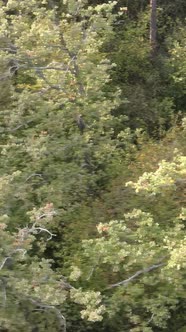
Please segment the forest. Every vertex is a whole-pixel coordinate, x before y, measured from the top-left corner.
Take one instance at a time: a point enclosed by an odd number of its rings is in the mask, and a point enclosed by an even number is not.
[[[0,244],[0,332],[186,332],[186,100],[186,0],[179,0],[0,0]]]

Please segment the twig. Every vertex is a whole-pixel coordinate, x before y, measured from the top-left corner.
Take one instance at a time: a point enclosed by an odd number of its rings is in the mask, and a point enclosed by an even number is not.
[[[86,279],[86,280],[90,280],[90,279],[95,271],[95,270],[99,264],[100,258],[101,257],[97,257],[97,262],[91,269]]]
[[[88,275],[86,279],[86,280],[90,280],[90,279],[92,276],[95,270],[96,266],[97,265],[93,266]]]
[[[55,306],[51,305],[47,305],[39,302],[33,299],[29,299],[32,303],[41,308],[41,310],[43,310],[52,309],[56,314],[56,315],[58,318],[60,322],[60,325],[63,326],[64,332],[66,332],[66,321],[65,317],[61,314],[60,310],[58,310]]]
[[[48,213],[44,213],[37,217],[38,220],[42,219],[46,217],[56,216],[54,215],[58,214],[54,211],[52,211]]]
[[[154,312],[151,317],[147,322],[148,325],[151,321],[152,321],[154,317]]]
[[[3,297],[3,301],[2,306],[5,307],[6,305],[7,296],[6,289],[5,285],[1,279],[2,283],[2,291],[3,295],[2,293]]]
[[[34,232],[36,230],[37,231],[38,229],[39,233],[43,231],[44,232],[48,233],[50,236],[47,240],[47,241],[51,240],[53,236],[56,236],[56,234],[51,233],[51,232],[44,228],[40,227],[34,227],[30,229],[30,232]]]
[[[62,32],[60,32],[60,35],[61,43],[63,46],[68,55],[73,63],[73,69],[72,71],[69,67],[70,72],[76,77],[79,91],[80,95],[84,95],[85,93],[85,91],[82,83],[80,82],[79,81],[79,67],[77,63],[77,55],[79,52],[76,54],[70,51],[65,40]],[[58,22],[57,25],[58,27]]]
[[[57,85],[54,84],[54,85],[50,83],[43,73],[42,69],[43,70],[48,69],[55,69],[57,68],[49,67],[41,67],[35,66],[32,60],[29,56],[26,56],[28,64],[28,66],[24,65],[23,64],[24,69],[29,70],[33,69],[35,70],[35,74],[41,79],[48,85],[50,89],[61,90],[63,91],[63,87],[62,89],[61,86]],[[60,70],[65,70],[67,69],[62,69],[60,66]],[[58,69],[59,71],[59,68]]]
[[[23,252],[23,257],[24,257],[27,251],[24,249],[19,248],[15,249],[15,250],[11,252],[11,255],[17,252],[21,252],[19,251]],[[4,259],[0,266],[0,270],[3,269],[4,265],[5,265],[7,260],[10,259],[12,259],[12,256],[8,256],[5,258]]]
[[[43,178],[41,174],[37,173],[34,173],[30,175],[30,177],[29,175],[25,181],[26,182],[31,178],[36,176],[37,177]]]
[[[14,49],[10,47],[3,47],[5,48],[1,47],[0,46],[0,50],[5,51],[6,53],[6,51],[12,54],[16,54],[17,53],[17,49],[15,47]]]
[[[0,266],[0,270],[3,268],[7,260],[12,258],[13,257],[9,256],[7,257],[3,260],[3,261]]]
[[[22,256],[24,257],[27,252],[28,251],[22,248],[18,248],[16,249],[11,253],[13,254],[17,252],[22,252]]]
[[[131,281],[136,278],[140,275],[151,271],[165,265],[165,263],[158,263],[160,264],[155,264],[149,267],[136,272],[136,273],[127,279],[124,280],[114,284],[112,284],[107,288],[112,288],[124,285],[126,285]]]
[[[14,128],[9,131],[12,132],[13,132],[31,123],[32,122],[34,121],[32,120],[30,120],[25,123],[21,124]]]
[[[26,67],[24,68],[29,70],[32,69],[40,71],[43,70],[55,70],[62,71],[66,71],[67,67],[64,68],[60,67],[47,66],[43,67],[31,66],[33,67]]]

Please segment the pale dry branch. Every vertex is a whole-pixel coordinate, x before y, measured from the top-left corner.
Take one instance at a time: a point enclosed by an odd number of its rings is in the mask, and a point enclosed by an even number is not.
[[[37,220],[43,219],[44,218],[51,217],[56,215],[56,212],[54,211],[48,213],[44,213],[37,217]]]
[[[7,296],[5,282],[2,280],[0,280],[2,288],[2,299],[3,297],[2,306],[5,307],[6,305]]]
[[[154,317],[154,312],[151,317],[147,322],[147,324],[151,323],[151,321],[152,321]]]
[[[90,280],[90,279],[92,276],[95,270],[96,266],[93,266],[88,275],[86,279],[86,280]]]
[[[16,249],[11,253],[13,254],[17,252],[22,252],[22,256],[24,257],[27,252],[28,251],[22,248],[18,248]]]
[[[133,275],[127,279],[124,280],[114,284],[112,284],[108,287],[111,288],[112,288],[124,285],[126,285],[131,281],[139,276],[139,275],[147,273],[153,270],[165,265],[165,263],[157,263],[159,264],[155,264],[149,267],[138,271]]]
[[[8,256],[4,258],[4,259],[0,266],[0,270],[3,269],[3,268],[5,265],[7,261],[7,260],[12,259],[12,256],[10,256],[17,252],[22,252],[23,257],[24,257],[27,251],[26,250],[21,248],[18,248],[14,250],[10,253],[12,254]]]
[[[32,299],[30,299],[31,302],[37,306],[40,307],[41,310],[46,311],[46,310],[50,310],[50,309],[54,311],[59,320],[60,324],[63,328],[63,331],[66,332],[66,321],[65,317],[61,314],[60,310],[59,310],[53,305],[49,305],[41,303],[39,301]]]
[[[7,260],[12,258],[13,257],[9,256],[5,258],[4,259],[0,266],[0,270],[3,268]]]
[[[13,47],[15,48],[11,47],[0,47],[0,50],[6,52],[13,54],[16,54],[17,52],[17,48]]]
[[[75,289],[77,289],[75,287],[70,284],[65,276],[61,275],[60,284],[61,288],[66,290]]]
[[[34,227],[30,229],[30,233],[31,232],[35,233],[33,232],[38,231],[38,233],[45,232],[49,234],[50,235],[48,239],[47,240],[47,241],[51,240],[53,236],[57,236],[56,235],[52,233],[48,230],[44,228],[40,227]]]
[[[34,173],[32,174],[26,178],[25,182],[26,182],[32,178],[33,177],[39,177],[43,179],[43,178],[42,174],[36,173]]]
[[[3,297],[3,307],[7,306],[6,305],[7,297],[6,288],[4,284],[2,285]]]
[[[21,124],[14,128],[9,130],[11,132],[17,131],[19,129],[26,126],[34,121],[32,120],[30,120],[26,122],[22,124]]]
[[[24,68],[29,70],[32,69],[40,71],[47,70],[53,70],[62,71],[66,71],[67,69],[67,67],[58,67],[48,66],[42,67],[35,66],[31,67],[26,67]]]

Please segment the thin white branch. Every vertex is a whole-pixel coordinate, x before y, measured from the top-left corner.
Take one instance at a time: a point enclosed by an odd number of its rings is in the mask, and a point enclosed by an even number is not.
[[[49,234],[50,236],[47,240],[47,241],[51,240],[53,236],[55,236],[57,235],[50,232],[50,231],[44,228],[40,227],[34,227],[30,229],[30,232],[34,232],[36,230],[37,232],[38,230],[40,234],[40,232],[45,232]]]
[[[97,257],[97,262],[96,263],[91,269],[86,279],[87,280],[89,280],[92,276],[95,271],[95,270],[99,264],[100,258],[101,257]]]
[[[39,220],[42,219],[46,217],[51,217],[56,215],[56,213],[57,212],[53,211],[48,213],[44,213],[36,218]]]
[[[26,122],[22,124],[21,124],[16,127],[12,129],[10,129],[10,132],[12,132],[16,131],[21,128],[24,127],[33,122],[33,120],[30,120]]]
[[[66,332],[66,321],[65,317],[61,314],[60,310],[58,310],[55,306],[51,305],[44,304],[37,301],[38,300],[30,299],[31,302],[37,306],[40,307],[41,310],[46,310],[50,309],[54,311],[60,322],[60,325],[63,326],[64,332]]]
[[[34,177],[38,177],[43,178],[42,176],[43,175],[38,173],[34,173],[32,174],[26,178],[25,182],[27,182],[30,178]]]
[[[92,276],[95,270],[96,266],[93,266],[89,273],[87,278],[86,279],[86,280],[90,280],[90,279]]]
[[[14,48],[8,47],[3,47],[5,48],[1,47],[0,46],[0,50],[11,53],[12,54],[16,54],[17,52],[17,50],[15,46]]]
[[[26,67],[23,69],[28,69],[28,70],[32,69],[41,71],[44,70],[51,70],[66,71],[67,69],[67,67],[61,68],[63,67],[55,67],[51,66],[39,67],[35,66],[29,67],[24,66]]]
[[[22,252],[23,257],[24,257],[27,251],[24,249],[19,248],[15,249],[15,250],[11,252],[11,255],[17,252]],[[5,265],[7,260],[10,259],[12,259],[12,256],[8,256],[7,258],[6,256],[0,266],[0,270],[3,269],[4,265]]]
[[[3,306],[6,306],[7,296],[6,289],[5,285],[3,285]]]
[[[165,265],[165,263],[158,263],[160,264],[155,264],[149,267],[138,271],[133,275],[127,279],[124,280],[114,284],[112,284],[108,287],[111,288],[112,288],[124,285],[126,285],[131,281],[136,278],[140,275],[151,271]]]
[[[2,293],[3,301],[2,306],[5,307],[6,305],[7,297],[6,288],[4,283],[1,279],[2,285]]]
[[[154,312],[151,317],[147,322],[148,325],[151,321],[152,321],[154,317]]]
[[[0,266],[0,271],[4,266],[5,264],[8,259],[11,259],[11,256],[7,256],[9,257],[6,257],[3,261]]]
[[[27,252],[27,250],[20,248],[15,249],[12,253],[13,254],[17,252],[22,252],[22,256],[24,257]]]
[[[72,289],[76,289],[76,288],[72,286],[72,285],[67,282],[63,280],[60,280],[61,284],[60,283],[61,289],[68,290]]]

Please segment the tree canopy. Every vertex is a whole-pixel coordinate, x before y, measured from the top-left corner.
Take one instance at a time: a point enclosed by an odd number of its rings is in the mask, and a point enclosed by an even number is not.
[[[186,32],[184,11],[185,3],[181,1],[154,1],[29,0],[0,1],[0,86],[0,135],[1,139],[0,148],[0,236],[1,240],[0,263],[0,330],[4,332],[30,331],[71,332],[137,332],[186,331],[185,308],[186,239],[185,232],[186,208],[186,127],[185,104],[186,71],[185,50]]]

